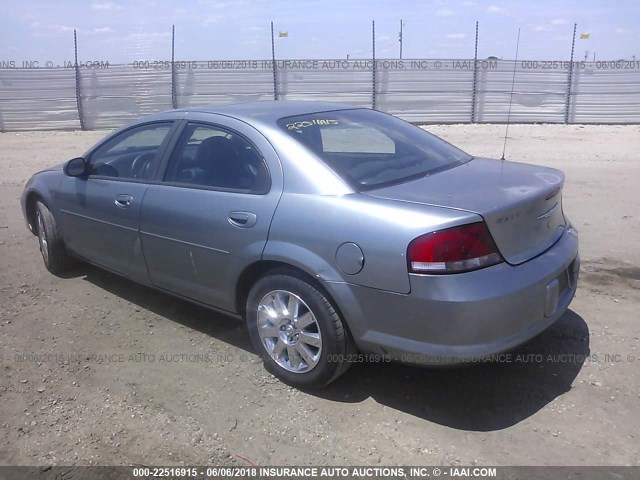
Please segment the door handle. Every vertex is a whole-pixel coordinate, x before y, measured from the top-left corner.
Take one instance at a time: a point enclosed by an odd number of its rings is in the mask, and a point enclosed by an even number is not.
[[[250,228],[254,226],[257,222],[257,217],[255,213],[249,212],[235,211],[237,212],[229,212],[228,219],[229,223],[237,227],[244,228]]]
[[[130,195],[124,194],[120,194],[116,196],[115,201],[115,205],[121,208],[127,208],[131,205],[133,201],[133,197]]]

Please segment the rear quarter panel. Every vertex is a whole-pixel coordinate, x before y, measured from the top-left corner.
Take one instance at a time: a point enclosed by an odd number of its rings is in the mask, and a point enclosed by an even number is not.
[[[434,230],[481,220],[479,216],[471,213],[442,208],[368,197],[358,193],[343,195],[326,195],[291,193],[284,192],[273,219],[269,239],[263,255],[264,260],[283,261],[297,266],[321,281],[351,283],[367,287],[405,294],[411,292],[406,257],[408,244],[416,237]],[[336,259],[337,248],[345,242],[357,243],[364,255],[364,265],[361,271],[352,275],[343,272]]]

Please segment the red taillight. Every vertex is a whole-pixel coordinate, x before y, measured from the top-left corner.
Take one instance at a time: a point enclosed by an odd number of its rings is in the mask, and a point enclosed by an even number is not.
[[[479,223],[470,224],[438,231],[418,237],[411,242],[408,248],[408,255],[409,269],[411,273],[453,273],[473,270],[496,264],[503,261],[484,221]]]

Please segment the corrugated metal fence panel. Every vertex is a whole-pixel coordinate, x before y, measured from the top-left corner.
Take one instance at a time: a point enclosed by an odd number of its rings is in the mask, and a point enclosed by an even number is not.
[[[296,61],[277,61],[279,69],[277,74],[279,98],[283,100],[306,100],[336,102],[362,107],[371,107],[372,103],[373,85],[372,60],[316,60],[312,62],[318,68],[295,67]]]
[[[568,76],[568,70],[563,64],[555,68],[544,69],[543,62],[536,62],[536,66],[526,61],[517,61],[510,120],[516,123],[532,123],[536,122],[553,123],[564,123],[564,118]],[[478,70],[478,77],[476,105],[476,122],[499,123],[507,121],[513,81],[514,77],[514,61],[496,61],[496,68],[483,68]]]
[[[376,108],[417,123],[471,122],[473,90],[473,63],[467,60],[418,60],[378,60],[376,71]],[[128,121],[150,113],[171,109],[171,69],[139,69],[131,65],[110,65],[106,68],[81,70],[81,100],[85,129],[117,127]],[[80,128],[75,95],[75,68],[38,68],[34,69],[0,69],[0,131]],[[574,65],[569,119],[570,123],[640,123],[640,71],[635,62],[597,62]],[[371,60],[293,60],[277,62],[277,89],[280,99],[336,101],[364,107],[372,107],[373,72]],[[273,99],[273,74],[271,61],[244,61],[198,62],[198,68],[178,68],[176,72],[176,99],[179,107]],[[510,121],[521,123],[543,122],[562,123],[565,115],[568,74],[568,62],[517,61]],[[512,90],[514,61],[484,61],[477,69],[475,121],[487,123],[506,122]],[[413,62],[428,67],[413,69]],[[190,62],[177,62],[185,67]]]
[[[578,68],[574,70],[571,105],[569,121],[573,123],[640,123],[640,71],[636,62],[619,62],[604,62],[586,63],[583,68]]]
[[[76,102],[75,81],[75,70],[71,68],[38,68],[36,69],[0,69],[0,131],[78,129],[80,125]]]
[[[273,74],[271,62],[254,61],[260,66],[265,68],[242,68],[238,69],[230,68],[209,68],[201,66],[195,69],[178,69],[176,75],[176,90],[178,107],[185,107],[199,105],[216,105],[230,103],[274,99],[273,86]],[[230,61],[217,63],[211,66],[226,65],[234,66],[238,64]]]
[[[473,68],[462,68],[453,71],[453,63],[458,61],[447,59],[439,61],[442,69],[434,68],[431,61],[431,67],[423,70],[409,70],[393,68],[382,68],[377,71],[377,95],[376,108],[391,113],[411,122],[438,123],[452,123],[469,122],[471,117],[473,78]],[[470,66],[473,61],[466,60],[463,65]],[[404,61],[403,65],[410,65],[412,61]]]
[[[171,69],[164,69],[160,70],[135,68],[131,65],[110,65],[109,68],[101,69],[81,70],[81,96],[84,119],[86,129],[114,128],[145,115],[171,109],[172,105],[171,96]]]

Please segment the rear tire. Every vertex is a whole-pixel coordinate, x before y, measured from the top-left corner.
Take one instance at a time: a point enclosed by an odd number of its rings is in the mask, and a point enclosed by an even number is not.
[[[66,270],[72,265],[73,261],[66,251],[64,243],[53,216],[47,207],[41,202],[36,202],[36,225],[40,249],[46,267],[52,274],[58,274]]]
[[[347,370],[350,365],[349,356],[355,349],[351,335],[327,296],[295,271],[279,270],[259,279],[252,288],[247,299],[246,316],[247,327],[254,347],[263,360],[266,370],[286,383],[301,388],[319,388],[331,383]]]

